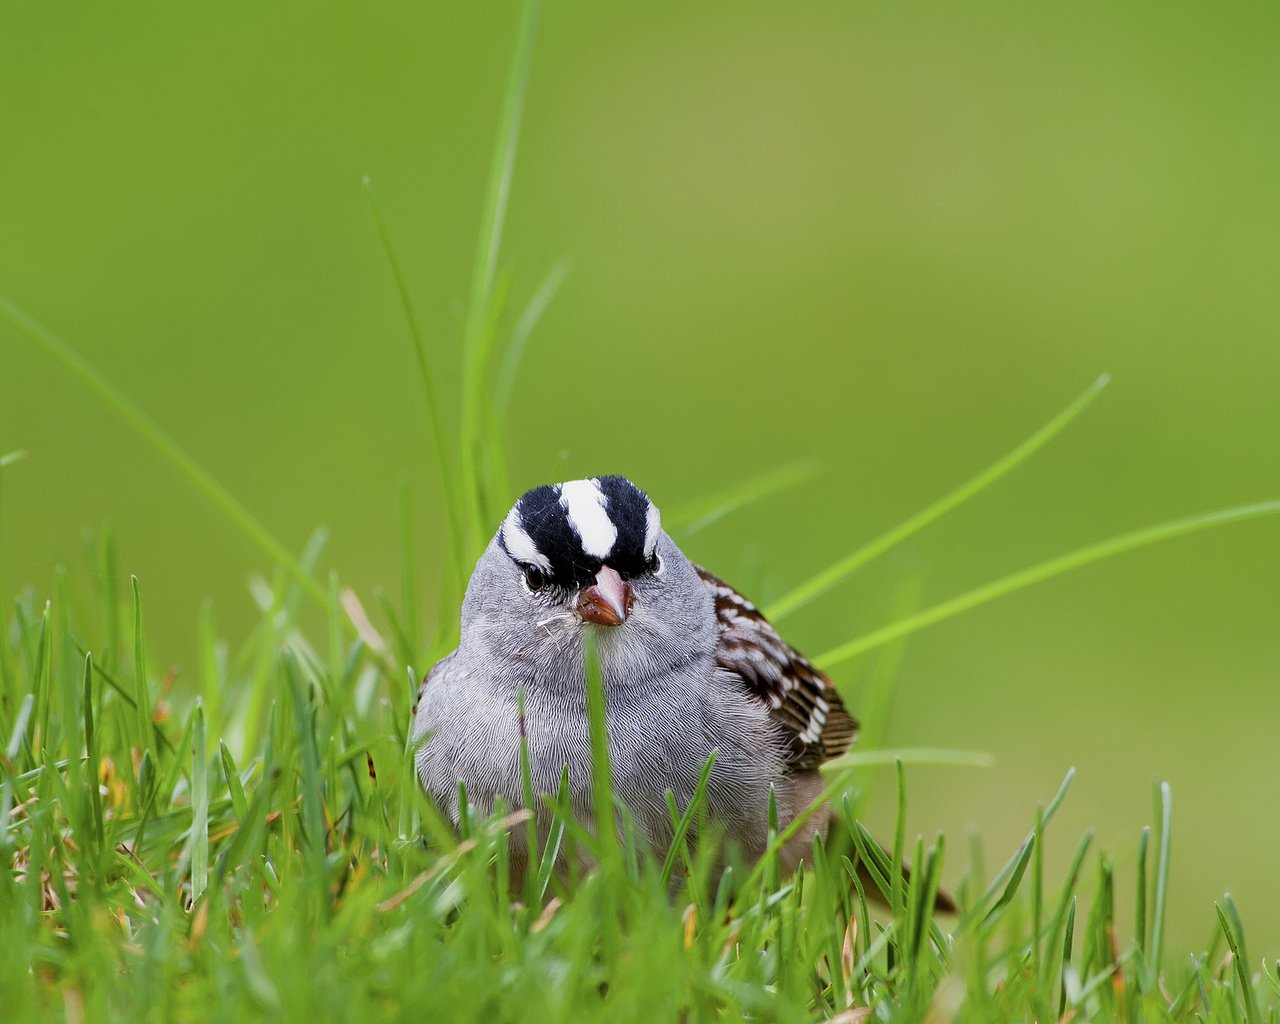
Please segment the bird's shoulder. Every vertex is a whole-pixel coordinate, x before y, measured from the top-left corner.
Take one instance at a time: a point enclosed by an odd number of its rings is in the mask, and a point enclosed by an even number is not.
[[[438,660],[431,666],[423,677],[418,687],[411,710],[412,716],[417,717],[419,709],[425,695],[429,689],[437,688],[451,672],[456,671],[454,667],[457,660],[458,651],[455,649]]]
[[[858,723],[847,710],[832,681],[779,635],[757,607],[732,587],[702,567],[694,565],[698,575],[711,592],[720,631],[715,655],[718,665],[740,681],[747,691],[766,705],[788,741],[790,770],[812,770],[822,763],[846,752],[857,735]]]

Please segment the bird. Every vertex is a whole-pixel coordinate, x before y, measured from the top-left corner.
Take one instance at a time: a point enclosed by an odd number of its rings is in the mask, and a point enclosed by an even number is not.
[[[860,728],[831,680],[781,637],[753,602],[712,573],[690,560],[663,528],[658,507],[629,478],[613,475],[538,486],[519,497],[478,559],[461,606],[459,646],[432,666],[418,691],[412,726],[417,777],[440,811],[458,827],[463,814],[519,808],[526,802],[521,747],[526,744],[533,791],[554,796],[566,777],[573,814],[585,824],[593,823],[592,756],[587,694],[586,637],[592,632],[606,711],[606,728],[615,795],[627,809],[634,835],[661,852],[674,840],[667,793],[682,810],[694,799],[701,771],[714,753],[702,806],[706,819],[748,861],[766,853],[772,813],[784,830],[824,791],[819,767],[849,750]],[[780,851],[780,866],[791,872],[811,853],[815,835],[826,835],[831,813],[825,806],[808,818]],[[511,835],[511,862],[518,873],[528,861],[520,828]]]

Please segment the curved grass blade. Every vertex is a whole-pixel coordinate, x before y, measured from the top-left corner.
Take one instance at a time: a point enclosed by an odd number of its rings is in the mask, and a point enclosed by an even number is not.
[[[1029,458],[1079,416],[1109,382],[1109,375],[1104,374],[1056,416],[998,461],[921,511],[792,590],[765,610],[766,617],[775,622],[809,603],[865,564],[899,544],[990,486]]]
[[[1223,905],[1215,904],[1216,914],[1231,953],[1232,965],[1240,993],[1244,1011],[1244,1018],[1247,1024],[1253,1024],[1261,1018],[1244,947],[1243,933],[1238,915],[1229,897],[1225,897],[1230,914],[1224,912]]]
[[[1148,990],[1154,989],[1159,979],[1163,948],[1171,850],[1172,803],[1171,788],[1167,781],[1161,781],[1157,793],[1157,806],[1159,838],[1157,852],[1153,915],[1151,929],[1150,952],[1146,962],[1149,974],[1144,980]]]
[[[104,817],[99,783],[100,774],[99,740],[93,698],[93,673],[92,656],[86,653],[83,677],[83,710],[87,767],[85,788],[90,807],[95,841],[94,854],[101,858],[105,843]]]
[[[317,602],[324,606],[328,599],[326,592],[284,545],[133,400],[58,336],[5,298],[0,296],[0,316],[36,345],[77,376],[140,435],[163,454],[251,540],[296,579]]]
[[[209,838],[208,829],[210,800],[204,714],[202,703],[197,696],[193,712],[195,720],[191,749],[192,759],[191,796],[193,816],[190,831],[191,897],[193,901],[199,900],[208,886],[209,864]]]
[[[488,465],[483,428],[486,418],[484,398],[485,376],[494,337],[494,288],[497,264],[508,201],[539,10],[538,0],[528,0],[523,4],[514,53],[505,90],[497,137],[492,155],[478,244],[476,248],[462,346],[462,398],[460,470],[463,499],[470,513],[462,524],[466,543],[465,558],[478,552],[485,522],[490,518],[485,504],[486,494],[479,468]],[[487,441],[496,444],[496,437]]]
[[[567,277],[570,269],[568,262],[562,259],[552,267],[533,294],[514,326],[493,390],[493,406],[500,425],[504,422],[520,364],[529,339],[547,309]]]
[[[414,349],[441,482],[444,493],[450,541],[449,548],[454,554],[454,570],[463,580],[467,577],[460,560],[462,556],[460,541],[460,509],[455,481],[450,465],[442,419],[427,347],[413,306],[407,281],[397,251],[394,246],[371,179],[364,177],[362,183],[374,222],[398,292]]]
[[[618,837],[615,813],[612,762],[608,744],[606,701],[600,668],[595,636],[588,631],[583,645],[586,673],[586,699],[592,760],[592,798],[595,821],[595,835],[601,862],[612,866],[621,862],[622,852]]]
[[[994,763],[993,757],[988,753],[945,748],[899,748],[882,750],[851,751],[821,765],[820,770],[824,773],[858,767],[891,766],[896,763],[944,766],[979,767],[991,767]]]
[[[700,771],[693,794],[686,808],[674,824],[673,836],[662,866],[660,876],[664,886],[669,885],[678,859],[684,847],[685,840],[704,803],[710,775],[716,759],[716,752],[714,748]],[[673,792],[669,788],[666,792],[669,807],[675,807]]]
[[[1135,549],[1226,524],[1280,513],[1280,500],[1272,500],[1189,516],[1126,533],[1037,564],[981,586],[836,647],[815,659],[817,665],[826,670],[894,640],[992,601],[998,598],[1070,571]]]
[[[0,684],[7,692],[12,682],[9,665],[9,653],[5,645],[0,644]],[[3,470],[26,457],[26,451],[18,450],[0,456],[0,498],[3,498]],[[7,593],[3,581],[4,555],[3,532],[0,528],[0,593]]]
[[[962,930],[975,921],[987,921],[1013,899],[1028,864],[1036,834],[1034,828],[1025,838],[1013,855],[992,881],[986,890],[972,906],[968,908],[962,921]],[[1057,791],[1038,818],[1039,829],[1043,831],[1053,817],[1063,801],[1075,774],[1075,768],[1071,767],[1066,773]],[[1004,888],[997,902],[984,917],[982,909]]]
[[[765,497],[798,485],[815,477],[820,469],[817,459],[806,459],[779,467],[749,478],[712,497],[679,507],[663,517],[666,528],[687,537],[704,529],[725,516]]]

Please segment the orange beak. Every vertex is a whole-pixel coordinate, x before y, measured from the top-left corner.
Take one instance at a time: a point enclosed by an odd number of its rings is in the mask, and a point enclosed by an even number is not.
[[[633,602],[632,588],[611,567],[603,566],[597,574],[595,584],[583,591],[578,600],[577,611],[583,621],[601,625],[616,626],[625,622]]]

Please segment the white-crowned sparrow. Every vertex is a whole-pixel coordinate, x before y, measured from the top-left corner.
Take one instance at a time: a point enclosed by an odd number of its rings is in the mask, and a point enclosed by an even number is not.
[[[659,512],[643,491],[623,477],[608,476],[539,487],[521,496],[476,564],[462,605],[460,646],[430,669],[419,693],[413,728],[420,783],[457,824],[459,782],[465,785],[468,803],[483,814],[500,801],[509,809],[524,804],[518,693],[524,691],[524,727],[535,793],[555,794],[566,768],[576,816],[591,822],[592,783],[583,637],[595,629],[616,794],[629,810],[638,833],[660,851],[671,841],[672,829],[665,792],[686,807],[710,753],[717,754],[706,793],[705,812],[748,857],[760,855],[767,841],[769,793],[774,789],[779,823],[785,826],[822,791],[817,766],[849,749],[858,728],[830,680],[779,636],[751,602],[687,558],[661,527]],[[788,867],[801,859],[826,818],[817,814],[783,854]],[[519,868],[525,857],[517,829],[511,855]]]

